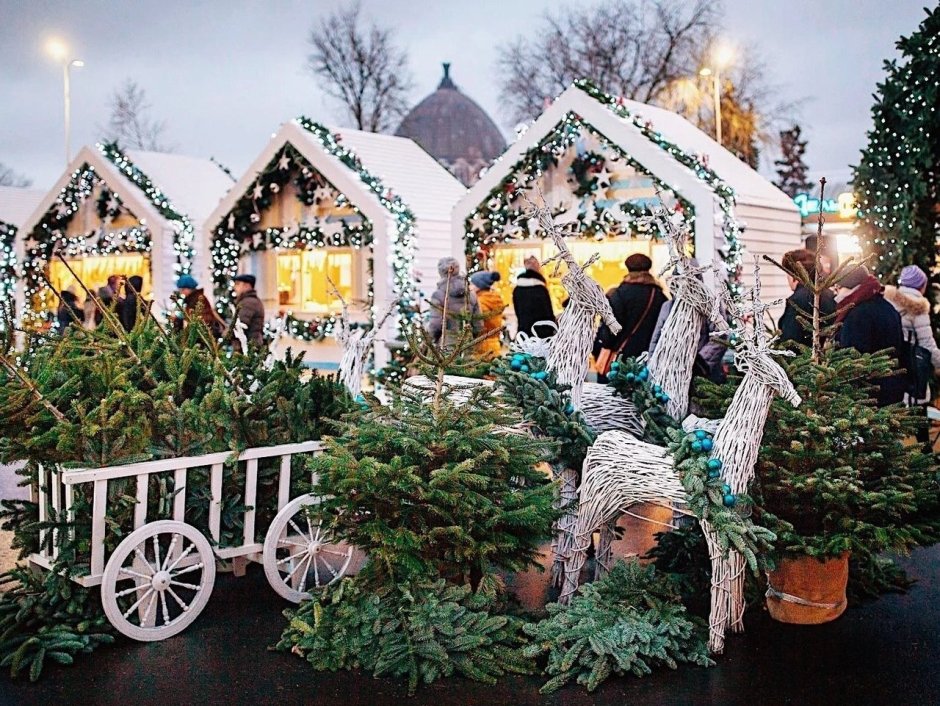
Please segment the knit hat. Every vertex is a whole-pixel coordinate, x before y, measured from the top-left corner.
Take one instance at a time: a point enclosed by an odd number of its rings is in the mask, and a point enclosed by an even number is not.
[[[870,275],[868,268],[864,265],[860,265],[849,271],[843,279],[836,285],[841,288],[852,289],[863,283]]]
[[[250,287],[254,288],[256,283],[256,277],[251,274],[240,274],[233,278],[235,282],[242,282],[247,283]]]
[[[193,289],[193,290],[198,288],[198,283],[195,278],[190,275],[183,275],[179,277],[176,283],[176,288],[179,289]]]
[[[919,290],[927,284],[928,278],[922,269],[915,265],[911,265],[903,268],[898,279],[898,285],[901,286]]]
[[[491,271],[481,271],[470,276],[471,283],[480,290],[487,290],[491,288],[493,284],[501,279],[501,276],[499,272]]]
[[[445,279],[448,275],[453,276],[460,274],[460,265],[456,258],[452,257],[446,257],[439,260],[437,266],[438,272],[441,277]]]
[[[652,267],[652,260],[648,257],[640,253],[634,253],[625,260],[625,264],[629,272],[649,272]]]

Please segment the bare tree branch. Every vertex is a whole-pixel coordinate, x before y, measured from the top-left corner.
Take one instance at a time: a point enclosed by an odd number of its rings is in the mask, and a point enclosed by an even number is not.
[[[32,185],[32,180],[18,173],[12,168],[0,162],[0,186],[24,187],[28,187]]]
[[[166,121],[155,121],[149,114],[152,106],[146,101],[145,91],[133,80],[129,78],[113,93],[111,100],[111,113],[108,126],[100,129],[108,141],[117,142],[122,148],[164,152],[172,152],[176,147],[165,142]]]
[[[350,119],[358,129],[374,132],[384,131],[394,127],[396,119],[405,114],[409,107],[407,96],[412,86],[407,53],[395,45],[393,33],[370,22],[366,24],[360,17],[361,4],[357,1],[352,6],[329,15],[312,29],[309,40],[313,50],[308,59],[307,69],[315,76],[323,79],[324,90],[340,104],[345,117]]]

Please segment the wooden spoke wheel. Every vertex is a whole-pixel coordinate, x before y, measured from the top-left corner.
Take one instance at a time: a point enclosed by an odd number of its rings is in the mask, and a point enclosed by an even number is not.
[[[277,514],[266,535],[263,550],[263,564],[267,578],[273,589],[284,598],[292,602],[298,603],[311,597],[310,592],[324,587],[342,578],[350,564],[353,553],[353,547],[344,543],[335,545],[329,536],[323,531],[318,522],[310,517],[307,508],[319,503],[319,496],[308,494],[299,497],[289,503]]]
[[[102,578],[101,597],[104,610],[110,622],[120,633],[139,641],[159,641],[180,633],[196,619],[207,603],[213,588],[216,572],[215,557],[210,544],[203,534],[193,527],[177,521],[163,520],[147,524],[134,531],[121,542],[109,559]]]

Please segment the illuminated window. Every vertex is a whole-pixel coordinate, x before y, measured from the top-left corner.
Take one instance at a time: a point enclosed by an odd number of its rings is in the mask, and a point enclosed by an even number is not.
[[[350,302],[355,298],[354,251],[348,247],[280,251],[277,256],[277,280],[279,305],[297,312],[320,314],[339,313],[342,305],[333,294],[328,282],[328,276],[346,301]]]
[[[68,260],[70,266],[74,271],[76,276],[72,275],[61,261],[54,260],[49,263],[48,269],[49,279],[58,291],[70,289],[82,300],[86,297],[76,277],[89,289],[96,294],[100,288],[106,286],[108,277],[114,275],[129,277],[136,275],[143,278],[143,296],[149,298],[151,290],[151,272],[149,256],[138,253],[121,253],[103,256],[85,256]],[[44,296],[36,308],[55,309],[59,305],[55,296]]]
[[[601,241],[581,239],[570,239],[566,241],[574,257],[580,262],[586,262],[595,251],[601,258],[586,270],[599,284],[606,291],[619,285],[627,273],[624,261],[633,253],[643,253],[653,260],[652,275],[657,276],[668,260],[668,246],[663,242],[646,239],[616,238]],[[490,267],[501,274],[501,279],[494,286],[506,302],[510,302],[516,276],[525,269],[523,262],[526,257],[535,254],[543,263],[558,252],[550,241],[540,240],[531,240],[526,242],[496,245],[491,252]],[[567,293],[560,281],[567,270],[563,263],[555,276],[556,262],[543,266],[542,274],[546,278],[554,309],[559,313]]]

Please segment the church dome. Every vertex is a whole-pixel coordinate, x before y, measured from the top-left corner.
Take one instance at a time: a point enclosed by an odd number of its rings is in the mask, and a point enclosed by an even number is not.
[[[462,182],[468,186],[477,180],[480,170],[487,166],[506,149],[506,142],[496,125],[483,109],[474,101],[459,91],[449,75],[450,63],[443,63],[444,75],[436,91],[425,98],[406,115],[397,130],[396,135],[411,138],[452,172]]]

